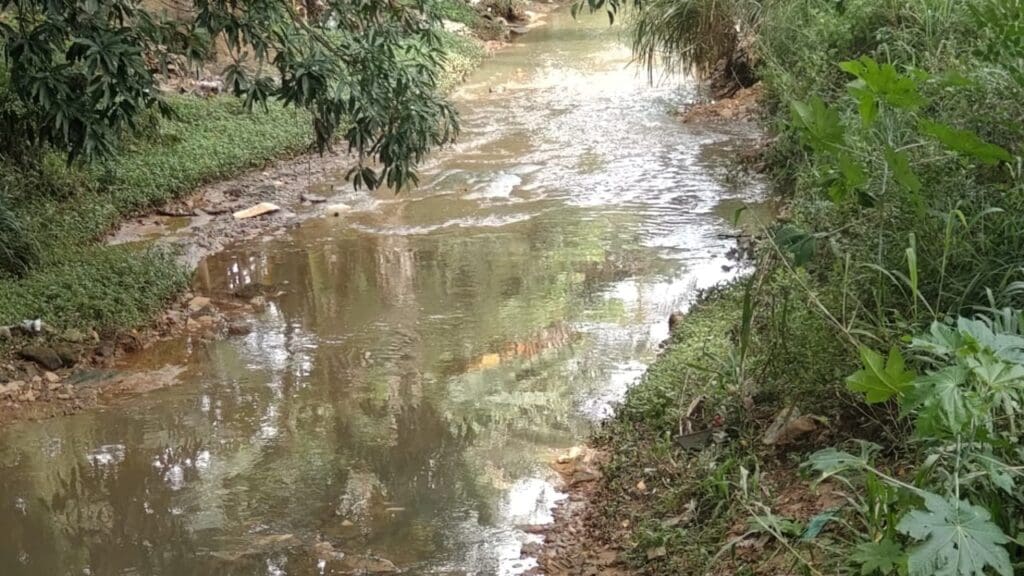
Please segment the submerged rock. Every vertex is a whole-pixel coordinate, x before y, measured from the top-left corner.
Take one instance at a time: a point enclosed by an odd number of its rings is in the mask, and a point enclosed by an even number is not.
[[[327,206],[325,210],[327,215],[334,217],[339,217],[343,214],[351,210],[351,207],[346,204],[342,203],[335,203]]]
[[[252,326],[248,322],[240,321],[233,321],[228,324],[227,329],[228,334],[234,336],[239,336],[246,335],[252,332]]]
[[[335,561],[328,562],[328,567],[333,571],[344,573],[367,574],[391,574],[399,572],[397,566],[389,560],[374,556],[347,556]]]
[[[208,313],[212,310],[212,306],[210,298],[202,296],[195,296],[189,301],[188,306],[189,313],[194,316]]]
[[[299,196],[302,201],[311,203],[315,204],[320,203],[324,203],[328,200],[325,197],[313,194],[307,193],[303,193]]]

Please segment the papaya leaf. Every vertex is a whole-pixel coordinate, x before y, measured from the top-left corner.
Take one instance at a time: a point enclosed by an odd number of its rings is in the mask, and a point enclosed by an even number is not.
[[[934,322],[931,326],[928,334],[921,335],[913,337],[912,344],[914,348],[925,351],[944,358],[948,358],[956,354],[964,345],[963,339],[957,330],[945,324],[938,322]]]
[[[800,541],[805,542],[811,541],[818,537],[827,525],[836,518],[835,512],[827,511],[816,515],[809,520],[804,530],[800,536]]]
[[[792,101],[791,108],[794,125],[801,131],[801,136],[807,145],[815,149],[823,151],[834,151],[842,147],[845,142],[845,131],[839,115],[835,110],[829,109],[821,98],[814,95],[807,103]]]
[[[878,542],[863,542],[856,547],[850,558],[854,562],[860,566],[860,572],[862,576],[868,576],[879,573],[886,575],[893,573],[898,567],[906,561],[906,555],[901,547],[890,539],[886,538]]]
[[[774,238],[775,242],[782,251],[791,254],[797,267],[802,266],[809,262],[813,257],[817,250],[817,243],[815,237],[798,227],[793,225],[785,225],[777,231]]]
[[[821,475],[818,482],[838,474],[849,471],[860,471],[870,468],[872,459],[880,448],[878,445],[864,441],[859,442],[861,448],[859,456],[832,447],[814,452],[803,465]]]
[[[905,152],[898,151],[890,147],[886,147],[884,154],[886,162],[896,182],[912,192],[916,193],[921,190],[922,185],[919,179],[910,166],[909,158]]]
[[[968,502],[945,498],[933,493],[923,493],[925,509],[914,510],[903,517],[897,526],[899,532],[921,542],[909,551],[908,566],[910,576],[985,576],[987,566],[1002,576],[1013,576],[1013,570],[1009,555],[1004,545],[1011,541],[991,519],[989,512],[982,507],[973,505]]]
[[[857,78],[847,86],[852,97],[858,100],[860,113],[865,125],[870,125],[878,114],[877,102],[882,101],[893,108],[915,110],[928,102],[919,92],[919,83],[928,76],[919,72],[912,72],[908,74],[901,74],[891,63],[880,64],[869,56],[863,56],[858,60],[839,63],[841,69]]]
[[[921,118],[919,122],[919,129],[924,133],[936,139],[947,148],[963,155],[971,157],[980,162],[987,165],[994,165],[1000,162],[1011,162],[1014,158],[1008,151],[998,145],[987,142],[971,131],[955,129],[947,125]]]
[[[844,178],[846,186],[852,190],[862,187],[867,181],[867,175],[859,162],[854,157],[849,154],[838,154],[838,163],[840,171]]]
[[[858,371],[846,379],[848,388],[853,391],[865,393],[865,401],[871,404],[885,402],[896,396],[901,396],[907,393],[911,388],[911,384],[915,378],[915,373],[906,369],[903,357],[896,346],[891,348],[887,361],[881,355],[867,347],[860,347],[860,353],[864,369]]]
[[[914,383],[913,392],[907,404],[908,409],[918,411],[917,422],[919,430],[933,435],[942,429],[956,433],[971,421],[972,414],[966,386],[969,373],[966,367],[955,365],[919,378]]]
[[[978,380],[994,390],[1016,392],[1017,388],[1024,379],[1024,367],[1019,364],[1006,362],[999,359],[990,354],[985,353],[971,356],[968,360],[968,364]]]

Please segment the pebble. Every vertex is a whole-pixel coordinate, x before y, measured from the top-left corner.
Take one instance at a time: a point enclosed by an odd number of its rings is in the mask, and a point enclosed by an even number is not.
[[[23,387],[25,383],[19,380],[15,380],[10,382],[6,384],[0,384],[0,397],[10,396],[14,396]]]
[[[229,335],[235,336],[239,336],[248,334],[252,331],[252,327],[249,323],[241,321],[235,321],[228,324],[227,330]]]

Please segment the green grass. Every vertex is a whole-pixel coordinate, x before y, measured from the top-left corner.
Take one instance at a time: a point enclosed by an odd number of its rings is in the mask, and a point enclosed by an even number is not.
[[[464,24],[471,27],[477,24],[480,19],[479,13],[467,2],[463,0],[442,0],[436,3],[435,8],[438,13],[443,19]]]
[[[441,36],[446,53],[445,67],[439,82],[441,89],[446,92],[450,92],[478,67],[487,54],[478,39],[444,31]]]
[[[186,193],[203,184],[264,165],[271,160],[300,152],[309,146],[311,130],[306,112],[274,106],[267,112],[245,113],[237,100],[226,96],[207,99],[176,97],[171,102],[179,118],[156,121],[146,135],[129,139],[116,159],[105,165],[67,168],[56,155],[47,156],[37,168],[22,168],[7,164],[0,165],[0,197],[19,221],[26,239],[38,248],[39,262],[23,279],[0,279],[0,324],[9,324],[37,316],[56,326],[105,329],[135,326],[143,324],[186,284],[185,274],[166,253],[103,246],[98,240],[126,217]]]

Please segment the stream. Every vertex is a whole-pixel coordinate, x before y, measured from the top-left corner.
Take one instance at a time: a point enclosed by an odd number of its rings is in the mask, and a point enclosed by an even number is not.
[[[124,367],[173,368],[177,384],[68,417],[10,426],[0,432],[0,574],[5,576],[212,575],[312,576],[398,569],[407,574],[518,575],[535,564],[519,556],[522,543],[537,539],[520,527],[547,522],[560,495],[549,462],[584,439],[642,373],[668,334],[667,316],[691,303],[698,290],[729,278],[732,217],[737,208],[760,197],[760,186],[733,176],[733,159],[758,136],[753,126],[683,124],[671,113],[694,95],[692,86],[678,78],[651,86],[603,14],[574,21],[565,10],[488,60],[455,95],[464,121],[459,144],[435,154],[423,168],[421,187],[403,194],[355,192],[339,177],[312,185],[312,190],[354,207],[344,218],[312,218],[283,236],[236,246],[205,260],[197,271],[196,293],[223,296],[253,282],[263,286],[268,306],[252,318],[252,332],[204,344],[183,338],[143,351]]]

